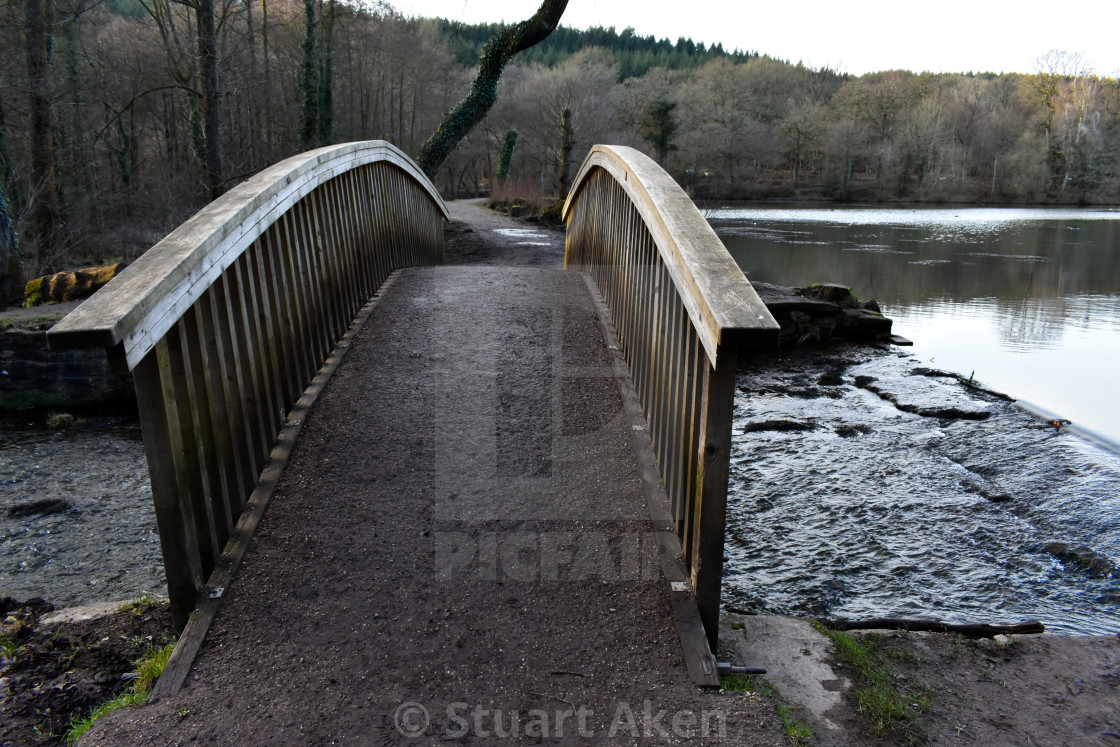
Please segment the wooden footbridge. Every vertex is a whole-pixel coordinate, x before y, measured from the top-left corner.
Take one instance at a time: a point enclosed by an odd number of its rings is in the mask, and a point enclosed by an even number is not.
[[[662,589],[680,631],[686,665],[695,683],[718,685],[713,664],[718,622],[736,359],[748,350],[776,346],[779,328],[693,203],[654,162],[630,148],[597,146],[588,154],[566,204],[566,270],[528,270],[480,275],[443,267],[443,224],[448,214],[439,194],[412,161],[388,142],[372,141],[324,148],[287,159],[245,182],[188,220],[49,332],[51,348],[103,347],[115,368],[134,377],[173,614],[182,635],[183,665],[171,665],[159,684],[165,695],[178,691],[210,621],[214,618],[278,482],[314,483],[316,474],[281,475],[305,422],[317,416],[312,406],[364,322],[389,325],[371,353],[369,375],[351,370],[343,402],[376,385],[388,387],[377,395],[389,407],[412,396],[407,380],[390,386],[373,367],[383,356],[415,357],[451,382],[480,381],[476,391],[440,406],[410,434],[388,414],[375,435],[402,446],[391,474],[377,473],[377,453],[367,465],[347,465],[390,483],[408,469],[409,454],[432,461],[432,448],[457,461],[435,484],[436,501],[462,500],[450,474],[481,483],[477,508],[457,509],[456,520],[501,523],[518,491],[532,491],[498,468],[480,466],[497,438],[544,450],[543,466],[520,470],[561,482],[581,478],[583,465],[633,458],[631,470],[642,482]],[[536,324],[517,308],[534,292],[546,318],[567,318],[585,307],[598,313],[594,344],[608,351],[605,371],[622,387],[603,402],[622,401],[626,453],[587,453],[611,445],[586,429],[564,431],[573,454],[555,452],[560,426],[540,414],[552,400],[514,393],[514,407],[492,386],[510,366],[549,382],[569,359],[570,332]],[[562,496],[547,518],[577,528],[587,512],[613,501],[608,491],[587,502]],[[588,391],[588,365],[575,361],[557,398],[577,398]],[[338,433],[339,453],[373,435],[356,422],[351,433]],[[424,319],[442,318],[453,339],[431,340]],[[362,530],[342,511],[347,499],[340,495],[337,536]],[[453,536],[469,538],[480,562],[486,545],[475,528]],[[454,373],[475,351],[486,349],[478,367]],[[455,322],[469,304],[484,322]],[[516,418],[538,418],[528,432]],[[437,505],[427,522],[446,518]],[[329,469],[324,459],[309,472]]]

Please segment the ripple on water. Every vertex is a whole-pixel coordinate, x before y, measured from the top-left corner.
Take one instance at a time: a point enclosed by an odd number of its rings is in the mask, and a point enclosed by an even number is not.
[[[774,613],[851,618],[886,616],[939,618],[956,621],[1039,618],[1055,633],[1120,633],[1120,582],[1115,573],[1095,576],[1082,564],[1047,553],[1048,542],[1082,546],[1116,565],[1120,557],[1120,498],[1116,490],[1120,459],[1047,427],[1005,402],[966,391],[955,380],[915,375],[915,362],[905,355],[859,351],[851,362],[805,354],[783,354],[740,374],[733,435],[725,587],[725,603]],[[855,376],[874,376],[879,387],[903,401],[929,405],[955,402],[962,410],[981,405],[993,415],[984,421],[941,419],[904,412],[881,396],[855,385]],[[812,430],[753,431],[750,423],[789,420],[812,424]],[[839,386],[816,384],[823,372],[842,369]]]
[[[59,606],[131,598],[145,593],[164,595],[166,587],[143,446],[137,427],[102,427],[94,424],[63,432],[8,430],[0,442],[0,589],[3,595],[23,599],[40,596]],[[50,500],[53,512],[37,513],[31,505]]]

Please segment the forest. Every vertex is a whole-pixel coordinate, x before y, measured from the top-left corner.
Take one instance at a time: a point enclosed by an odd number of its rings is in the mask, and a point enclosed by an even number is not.
[[[467,26],[440,19],[406,18],[385,3],[329,0],[47,0],[0,4],[0,288],[9,300],[25,279],[65,268],[135,257],[210,200],[272,162],[324,144],[382,137],[412,154],[469,88],[479,48],[499,26]],[[486,194],[496,184],[502,143],[507,143],[508,173],[502,184],[552,199],[563,195],[585,151],[595,142],[631,145],[651,154],[698,200],[756,199],[1100,204],[1120,202],[1120,81],[1094,74],[1078,54],[1041,50],[1034,71],[1020,74],[937,74],[892,70],[857,76],[771,58],[765,54],[641,36],[630,29],[561,29],[506,67],[495,107],[442,165],[435,182],[447,198]]]

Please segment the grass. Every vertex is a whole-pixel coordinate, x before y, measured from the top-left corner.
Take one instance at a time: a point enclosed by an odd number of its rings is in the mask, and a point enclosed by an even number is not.
[[[47,424],[48,428],[55,430],[65,430],[75,425],[80,421],[77,417],[69,413],[55,411],[48,413]]]
[[[811,736],[812,732],[810,728],[804,724],[796,720],[791,708],[784,705],[779,702],[775,704],[779,716],[785,729],[791,745],[798,745],[802,744],[802,740],[806,740]]]
[[[56,314],[54,315],[43,315],[27,317],[17,317],[0,319],[0,332],[13,328],[19,328],[36,329],[42,325],[48,323],[54,323],[59,321],[63,315]]]
[[[844,633],[818,627],[835,645],[835,657],[855,670],[857,682],[855,692],[859,713],[877,737],[890,736],[901,743],[915,744],[927,738],[925,728],[919,717],[929,705],[928,690],[901,688],[886,663],[887,656],[877,650],[882,637],[868,636],[860,639]]]
[[[721,689],[727,692],[751,692],[760,693],[766,695],[771,695],[773,691],[772,687],[764,682],[757,681],[754,676],[745,674],[732,674],[720,678]]]
[[[726,692],[746,692],[757,693],[767,696],[774,696],[774,690],[770,685],[750,675],[737,674],[720,677],[721,689]],[[779,701],[775,701],[776,710],[786,732],[791,745],[800,745],[811,737],[812,731],[808,726],[798,721],[791,707],[787,706]]]
[[[156,680],[163,671],[175,645],[174,641],[159,649],[150,649],[146,654],[136,661],[133,673],[133,682],[129,689],[112,699],[93,708],[87,717],[79,720],[72,720],[66,735],[66,745],[74,745],[95,722],[106,714],[118,709],[146,703]]]
[[[20,647],[17,642],[6,637],[0,637],[0,660],[7,661],[14,661]]]
[[[159,604],[159,600],[147,594],[144,594],[136,599],[125,603],[118,610],[122,612],[130,612],[135,615],[140,615],[150,610]]]

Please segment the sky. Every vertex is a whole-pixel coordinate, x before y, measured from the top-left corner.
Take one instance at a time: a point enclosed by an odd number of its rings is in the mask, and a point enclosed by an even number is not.
[[[692,0],[672,3],[661,0],[570,0],[561,24],[581,29],[596,26],[633,27],[639,34],[676,39],[682,35],[710,45],[720,41],[725,48],[756,52],[816,68],[827,67],[854,74],[891,69],[940,72],[1035,72],[1035,60],[1051,49],[1082,53],[1096,74],[1113,77],[1120,74],[1120,0],[1084,0],[1074,3],[1051,0],[940,0],[936,2],[899,3],[895,0],[793,0],[757,2],[738,0]],[[493,0],[389,0],[405,16],[444,17],[469,23],[525,20],[537,9],[538,1],[517,2]]]

